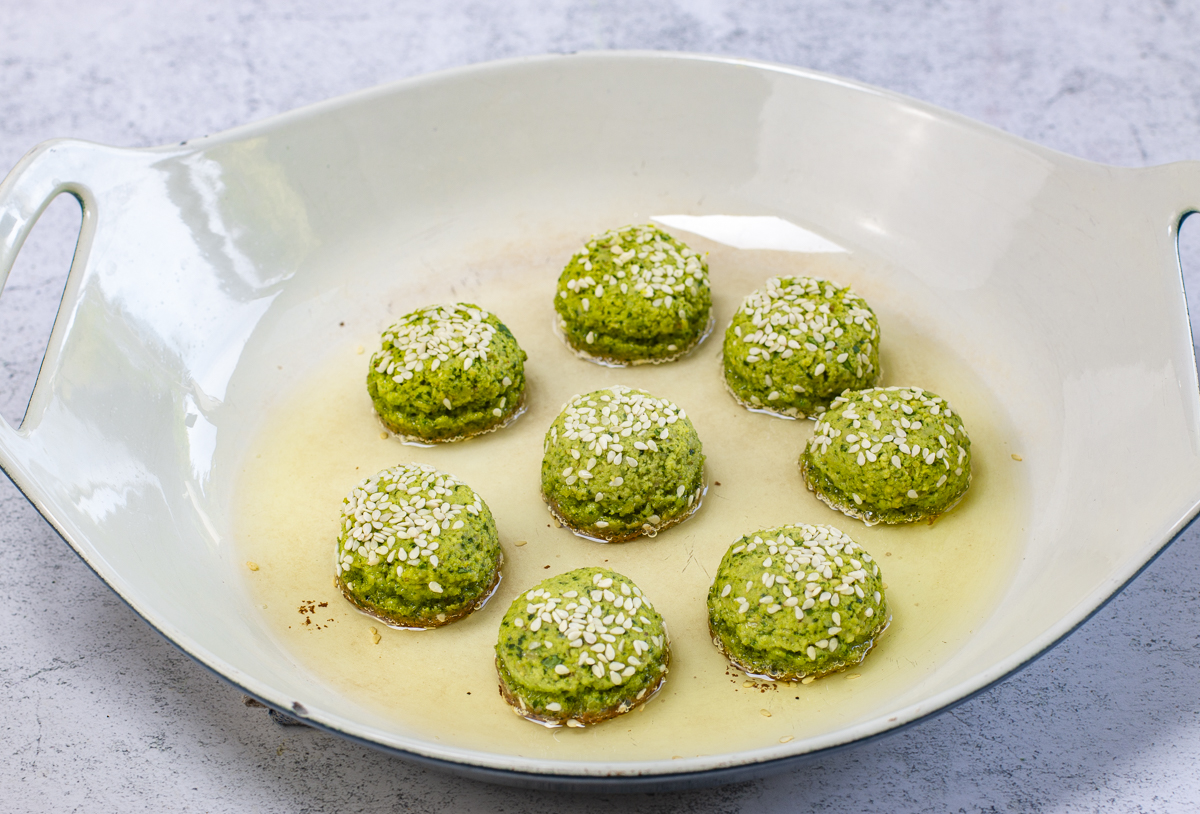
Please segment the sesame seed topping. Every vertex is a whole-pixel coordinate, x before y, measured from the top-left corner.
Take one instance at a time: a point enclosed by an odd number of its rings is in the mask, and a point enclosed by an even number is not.
[[[339,572],[352,564],[354,555],[365,558],[367,566],[374,566],[383,560],[413,565],[424,559],[437,568],[439,543],[437,538],[446,530],[464,528],[462,514],[480,515],[484,508],[481,498],[468,486],[452,476],[423,464],[405,464],[388,469],[361,481],[343,501],[341,521],[341,542],[342,556],[338,561]],[[431,582],[430,590],[441,593],[441,587]],[[402,567],[397,565],[397,576],[403,573]]]
[[[696,298],[698,292],[708,287],[708,270],[701,256],[653,225],[630,225],[592,237],[566,266],[559,280],[559,300],[566,300],[573,294],[589,292],[598,300],[614,287],[637,303],[636,307],[668,311],[682,319],[707,318],[707,307],[699,314],[699,304],[679,297],[687,291],[696,299],[707,302],[708,297]],[[588,297],[582,297],[579,302],[582,311],[588,312],[593,304]],[[596,333],[590,332],[586,341],[592,343]],[[668,351],[678,350],[677,346],[669,345]]]
[[[632,497],[625,487],[638,482],[626,482],[631,470],[636,470],[642,461],[679,453],[668,448],[660,448],[660,441],[669,438],[668,427],[687,418],[685,411],[668,400],[657,398],[643,391],[621,386],[615,386],[608,389],[574,397],[567,404],[545,438],[547,461],[553,453],[577,462],[587,460],[582,466],[569,466],[561,470],[564,486],[573,486],[577,479],[586,482],[596,479],[596,486],[606,484],[603,492],[588,491],[588,497],[574,493],[578,499],[610,500],[618,507]],[[676,497],[688,496],[689,505],[703,494],[703,484],[691,481],[674,485]],[[652,530],[663,521],[657,513],[637,520],[639,527],[649,525]],[[602,529],[609,528],[615,519],[612,515],[604,519],[580,523]],[[620,517],[620,524],[628,524],[628,518]],[[694,471],[688,476],[697,478],[700,473]]]
[[[729,584],[713,584],[708,603],[714,620],[727,613],[745,616],[754,606],[771,616],[786,608],[793,610],[785,616],[803,624],[808,612],[818,605],[825,605],[825,624],[821,629],[822,639],[813,643],[808,651],[810,659],[817,659],[817,650],[831,651],[838,648],[845,614],[858,612],[858,606],[842,607],[842,597],[866,598],[862,585],[873,590],[878,572],[869,576],[863,565],[872,561],[856,542],[835,527],[815,525],[799,525],[765,530],[745,537],[729,549],[719,568],[723,574],[737,573],[739,578],[756,577],[747,581],[743,595],[731,596],[733,589]],[[755,554],[755,547],[766,546],[770,555]]]
[[[526,651],[553,647],[553,655],[537,655],[538,660],[555,659],[547,664],[557,678],[578,674],[574,668],[584,669],[588,682],[599,680],[598,689],[620,685],[634,676],[639,668],[651,669],[658,676],[666,647],[666,637],[658,634],[663,624],[638,589],[619,574],[598,569],[582,569],[576,572],[551,578],[517,598],[506,615],[515,628],[524,628],[527,622],[529,632],[540,632],[539,639],[523,638],[518,640]],[[595,591],[580,591],[570,587],[589,575]]]
[[[460,303],[450,305],[435,305],[412,312],[387,329],[382,336],[382,349],[371,357],[371,364],[377,373],[385,373],[399,383],[413,378],[414,372],[424,370],[426,365],[432,370],[452,361],[465,371],[478,359],[486,360],[491,345],[499,330],[487,320],[493,316],[480,308]]]
[[[752,383],[737,387],[739,397],[761,407],[763,396],[771,405],[771,410],[787,414],[806,412],[817,414],[823,411],[829,388],[861,387],[877,378],[878,328],[873,312],[853,291],[813,277],[772,278],[744,300],[725,336],[725,358],[751,364],[796,358],[798,365],[766,369],[760,374],[747,370],[742,373]],[[811,398],[805,384],[815,387],[819,392]],[[778,381],[783,374],[793,381]]]
[[[932,497],[931,503],[952,503],[967,487],[969,476],[963,479],[969,444],[964,426],[942,397],[915,387],[888,387],[846,392],[834,399],[828,411],[814,424],[814,432],[802,455],[802,468],[824,473],[845,496],[856,486],[860,494],[847,498],[817,492],[820,498],[846,513],[872,522],[903,522],[911,512],[920,516],[918,507],[879,509],[889,498],[878,493],[877,483],[885,483],[892,494],[905,494],[909,500],[918,500],[923,495]],[[837,466],[823,463],[823,458],[832,454],[844,472],[849,463],[849,474],[837,474]],[[875,515],[884,512],[895,514],[897,520]],[[880,468],[876,461],[889,465],[886,472]],[[854,474],[854,467],[864,470],[863,475]],[[805,474],[811,489],[813,481]],[[882,432],[885,419],[889,426]]]

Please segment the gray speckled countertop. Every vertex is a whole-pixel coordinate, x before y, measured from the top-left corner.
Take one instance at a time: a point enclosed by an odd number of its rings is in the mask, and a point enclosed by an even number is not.
[[[357,812],[362,811],[791,811],[915,812],[928,811],[1195,811],[1200,802],[1200,527],[1187,531],[1125,591],[1077,632],[1025,671],[946,714],[894,735],[767,779],[698,793],[593,797],[517,791],[445,776],[307,728],[277,726],[233,689],[170,646],[122,604],[76,557],[6,480],[0,483],[0,683],[0,808],[9,811]],[[516,55],[603,48],[691,50],[772,60],[844,75],[918,97],[1079,157],[1135,167],[1200,156],[1200,6],[1190,0],[849,1],[796,0],[663,2],[535,0],[525,2],[357,3],[350,7],[314,2],[5,2],[0,40],[0,166],[7,168],[44,138],[67,136],[129,147],[177,142],[373,85],[438,69]],[[0,412],[12,421],[23,413],[70,252],[73,205],[61,198],[38,226],[0,300]],[[1184,271],[1200,297],[1200,222],[1184,228]]]

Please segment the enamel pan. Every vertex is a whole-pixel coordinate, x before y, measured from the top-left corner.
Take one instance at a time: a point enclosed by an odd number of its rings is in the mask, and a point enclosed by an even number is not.
[[[1200,162],[1130,170],[1080,161],[894,93],[805,70],[735,59],[655,53],[595,53],[509,61],[449,71],[373,89],[180,145],[133,151],[68,140],[46,142],[29,153],[0,185],[0,275],[6,276],[32,225],[54,195],[67,191],[83,204],[83,225],[69,280],[25,420],[19,428],[0,424],[0,463],[13,481],[85,562],[145,620],[193,658],[267,704],[334,733],[471,776],[547,788],[654,790],[745,779],[912,724],[1000,681],[1053,646],[1120,590],[1195,517],[1200,497],[1200,400],[1176,244],[1179,222],[1200,200]],[[695,213],[768,215],[811,226],[828,240],[881,259],[912,279],[945,317],[929,329],[971,358],[1018,428],[1031,488],[1026,547],[997,614],[923,684],[921,697],[839,730],[757,751],[660,762],[568,763],[450,748],[426,734],[386,730],[362,709],[313,682],[251,620],[229,541],[229,491],[213,462],[245,445],[279,383],[265,373],[281,354],[300,372],[335,336],[303,315],[335,289],[339,248],[386,228],[426,237],[453,220],[461,201],[497,201],[494,221],[578,211],[633,195],[694,202]]]

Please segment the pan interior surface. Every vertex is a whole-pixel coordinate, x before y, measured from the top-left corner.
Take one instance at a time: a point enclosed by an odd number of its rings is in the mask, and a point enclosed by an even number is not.
[[[81,555],[131,606],[188,653],[257,696],[326,728],[391,749],[474,768],[554,776],[668,776],[775,760],[848,743],[909,723],[999,679],[1059,640],[1131,577],[1196,513],[1200,460],[1196,375],[1174,244],[1180,210],[1171,169],[1124,170],[1080,162],[905,98],[817,74],[733,60],[654,54],[591,54],[501,63],[439,74],[344,98],[177,147],[132,152],[62,141],[31,154],[5,185],[43,178],[45,190],[70,188],[85,202],[84,236],[25,424],[3,437],[4,468]],[[719,339],[738,301],[769,276],[807,272],[852,284],[881,315],[885,384],[926,386],[959,407],[976,444],[977,480],[964,503],[931,527],[865,528],[815,503],[793,466],[812,425],[742,412],[719,386]],[[802,688],[750,689],[704,640],[703,591],[724,547],[747,530],[792,522],[829,522],[856,537],[878,558],[896,602],[894,625],[852,681],[837,675]],[[680,648],[666,691],[643,711],[579,733],[545,731],[517,719],[498,700],[487,653],[506,603],[542,576],[605,560],[640,583],[661,607]],[[427,461],[472,483],[496,511],[509,564],[500,592],[482,612],[439,632],[366,631],[374,623],[341,606],[332,589],[332,548],[340,499],[361,476],[405,460]],[[675,230],[710,255],[717,321],[715,334],[684,361],[660,368],[604,369],[571,357],[550,332],[556,271],[591,233],[661,215],[774,217],[820,236],[821,253],[738,248]],[[677,400],[694,418],[711,459],[707,500],[696,517],[653,540],[605,547],[572,538],[539,513],[536,473],[542,433],[567,396],[622,382]],[[413,308],[448,299],[473,301],[500,314],[530,353],[530,411],[508,430],[443,449],[415,449],[381,437],[362,383],[381,328]],[[728,733],[673,746],[674,731]]]
[[[920,384],[947,397],[970,424],[975,461],[971,499],[934,524],[867,527],[827,508],[805,489],[796,464],[800,450],[812,433],[812,421],[786,421],[742,409],[722,388],[719,343],[707,343],[685,360],[667,365],[610,370],[575,358],[554,333],[550,312],[557,272],[580,242],[620,213],[590,224],[536,227],[526,240],[481,241],[464,257],[465,236],[440,238],[449,250],[422,253],[436,268],[448,270],[442,291],[385,291],[363,298],[363,315],[347,316],[343,340],[305,380],[278,399],[239,465],[234,540],[241,557],[259,566],[243,578],[278,644],[334,692],[352,699],[400,732],[435,733],[442,743],[493,753],[518,752],[531,758],[577,762],[631,762],[732,754],[826,734],[882,714],[903,697],[920,698],[933,675],[995,611],[1023,550],[1028,498],[1022,467],[1009,456],[1017,437],[1002,406],[964,361],[888,306],[888,288],[871,283],[880,273],[848,256],[736,250],[684,234],[692,247],[708,252],[718,323],[726,324],[743,296],[772,276],[806,273],[852,285],[877,305],[886,343],[884,384]],[[730,666],[709,639],[705,601],[718,563],[730,544],[752,530],[800,523],[829,523],[854,536],[881,563],[895,622],[866,663],[810,685],[753,681]],[[408,460],[426,463],[464,479],[482,494],[496,517],[506,554],[505,581],[490,604],[463,621],[436,631],[392,631],[351,608],[329,581],[342,497],[364,476]],[[672,667],[665,690],[635,713],[587,730],[548,730],[518,718],[497,694],[493,652],[499,622],[511,601],[545,577],[587,565],[611,568],[632,578],[663,613],[671,633]],[[641,388],[681,405],[697,428],[707,458],[708,494],[695,517],[650,539],[606,546],[576,537],[553,522],[539,493],[542,438],[563,403],[575,395],[616,384]],[[530,411],[509,429],[460,444],[413,448],[382,432],[364,388],[368,349],[388,323],[424,301],[469,301],[500,315],[526,350]],[[424,280],[424,274],[386,273],[404,262],[392,260],[364,274],[363,285],[395,286],[395,280]]]

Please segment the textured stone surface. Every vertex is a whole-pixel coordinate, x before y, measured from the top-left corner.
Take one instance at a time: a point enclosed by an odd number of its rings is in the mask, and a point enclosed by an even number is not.
[[[900,733],[765,780],[693,794],[622,797],[556,795],[510,790],[443,776],[310,729],[278,727],[229,687],[158,637],[83,566],[9,483],[0,483],[0,682],[6,700],[0,720],[0,807],[10,811],[457,811],[704,812],[822,810],[874,812],[1007,811],[1194,811],[1200,802],[1200,528],[1187,532],[1125,592],[1058,647],[1017,676],[943,715]],[[0,48],[0,167],[8,168],[43,138],[70,136],[130,147],[180,141],[386,81],[446,67],[517,55],[599,48],[694,50],[768,59],[841,74],[907,93],[1083,158],[1135,166],[1200,157],[1200,7],[1185,0],[1092,0],[764,2],[473,2],[332,3],[5,2]],[[19,418],[36,369],[63,270],[74,212],[61,200],[34,233],[0,302],[0,413]],[[1185,262],[1200,293],[1200,223],[1185,228]]]

